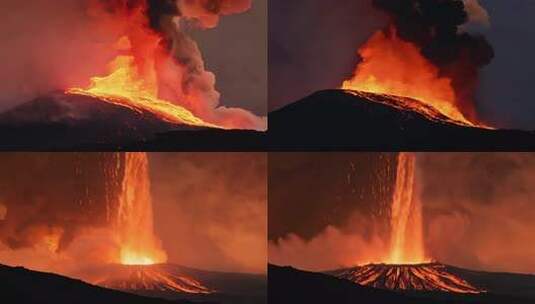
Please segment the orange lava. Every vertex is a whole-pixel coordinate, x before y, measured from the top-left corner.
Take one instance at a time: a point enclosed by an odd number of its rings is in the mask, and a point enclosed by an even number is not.
[[[218,128],[218,126],[205,121],[186,108],[171,101],[160,98],[159,89],[158,62],[163,62],[167,60],[172,60],[168,50],[162,44],[163,37],[149,28],[148,20],[145,15],[146,9],[146,2],[137,2],[137,6],[129,11],[124,7],[125,11],[116,19],[121,20],[126,17],[126,23],[125,34],[119,38],[114,47],[118,54],[108,65],[107,75],[91,77],[89,87],[76,87],[65,90],[67,94],[74,94],[94,97],[100,100],[129,108],[141,113],[149,112],[161,119],[171,123]],[[189,100],[195,97],[181,96],[183,104],[197,104],[202,102],[198,100]]]
[[[149,73],[142,75],[137,66],[135,57],[131,56],[118,56],[109,65],[110,73],[108,76],[100,77],[92,77],[90,86],[86,88],[72,88],[66,91],[68,93],[95,97],[101,100],[126,107],[141,113],[146,112],[150,112],[165,121],[172,123],[208,127],[219,127],[210,123],[204,121],[185,108],[163,99],[158,98],[158,88],[155,72],[149,68]]]
[[[478,288],[456,275],[449,271],[448,267],[444,265],[435,263],[431,264],[408,265],[397,265],[371,264],[341,271],[335,275],[340,278],[346,279],[361,285],[384,289],[395,290],[437,291],[465,294],[477,294],[485,292],[485,290]]]
[[[356,91],[410,98],[420,102],[408,104],[413,110],[421,112],[430,112],[420,104],[431,107],[457,124],[476,127],[479,123],[468,120],[457,105],[456,96],[451,79],[439,76],[439,70],[430,61],[423,57],[419,49],[413,44],[400,39],[396,34],[396,30],[392,28],[389,32],[380,31],[374,34],[359,51],[362,61],[357,67],[353,77],[343,82],[342,89]]]
[[[117,240],[120,245],[120,250],[119,257],[117,262],[127,265],[148,265],[166,262],[167,258],[166,254],[161,247],[160,242],[154,234],[152,202],[150,191],[150,185],[148,169],[148,158],[146,153],[125,153],[124,175],[119,200],[115,230]]]
[[[389,257],[387,262],[391,264],[418,264],[428,262],[426,258],[423,241],[422,208],[421,203],[416,195],[414,195],[415,181],[415,155],[410,153],[399,153],[396,180],[391,209],[391,216],[390,220],[391,228],[391,243]]]

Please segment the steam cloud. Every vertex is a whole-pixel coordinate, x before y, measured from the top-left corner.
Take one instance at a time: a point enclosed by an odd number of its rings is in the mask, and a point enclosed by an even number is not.
[[[315,271],[320,271],[331,270],[363,264],[382,262],[387,256],[389,245],[387,241],[373,227],[377,224],[356,214],[352,218],[352,223],[348,223],[346,227],[340,228],[331,225],[310,240],[306,240],[295,234],[291,234],[273,241],[269,241],[269,262],[278,265],[290,265],[297,268]],[[373,231],[371,235],[367,235],[362,231],[364,226],[365,228]]]
[[[478,22],[488,22],[488,15],[477,1],[447,0],[449,1],[435,0],[428,1],[420,0],[373,0],[374,6],[388,13],[390,16],[399,36],[403,39],[417,45],[421,50],[422,54],[440,69],[440,75],[452,79],[452,84],[456,92],[458,102],[465,115],[472,118],[477,118],[473,101],[479,77],[479,69],[490,63],[494,56],[494,50],[487,40],[482,36],[473,34],[463,31],[462,27],[470,21]]]

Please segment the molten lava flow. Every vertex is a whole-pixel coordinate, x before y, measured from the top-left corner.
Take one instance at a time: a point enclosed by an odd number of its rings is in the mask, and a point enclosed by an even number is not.
[[[435,263],[433,264],[403,265],[371,264],[341,271],[334,274],[335,276],[352,281],[359,284],[376,288],[396,290],[438,291],[458,293],[471,294],[477,294],[485,291],[473,286],[465,280],[451,273],[445,265]]]
[[[199,281],[168,265],[162,264],[163,265],[140,266],[119,266],[120,268],[110,270],[108,276],[95,282],[98,286],[129,292],[143,294],[146,292],[154,291],[170,293],[170,294],[177,293],[208,294],[215,291],[205,286]]]
[[[362,61],[357,67],[353,77],[343,83],[342,88],[346,90],[363,92],[400,97],[405,97],[414,102],[405,102],[405,106],[423,114],[428,117],[433,115],[436,120],[445,120],[427,109],[430,107],[446,117],[451,122],[463,125],[474,126],[479,124],[468,120],[457,105],[455,91],[452,86],[452,82],[450,78],[440,77],[438,68],[433,65],[430,61],[423,57],[420,51],[414,44],[402,40],[397,36],[395,28],[388,32],[380,31],[373,35],[370,39],[359,51]]]
[[[107,76],[101,77],[92,77],[90,86],[86,88],[72,88],[66,91],[69,94],[75,94],[89,96],[134,110],[141,113],[145,112],[150,112],[165,121],[178,124],[186,124],[195,126],[218,127],[204,121],[182,106],[176,105],[168,101],[158,98],[158,87],[156,74],[154,70],[151,66],[154,65],[154,59],[148,58],[146,63],[149,71],[143,75],[136,65],[136,58],[133,56],[126,56],[124,55],[116,57],[109,67],[111,73]],[[126,36],[121,40],[129,40]]]
[[[166,254],[162,249],[158,240],[154,234],[153,225],[153,215],[149,176],[148,171],[148,158],[146,153],[126,153],[125,158],[123,182],[118,204],[117,219],[115,227],[118,241],[120,245],[119,262],[126,265],[147,265],[165,262],[167,258]]]
[[[394,264],[414,264],[426,262],[422,234],[422,209],[420,201],[414,194],[415,180],[415,155],[408,153],[400,153],[398,159],[396,180],[391,209],[391,248],[388,262]]]

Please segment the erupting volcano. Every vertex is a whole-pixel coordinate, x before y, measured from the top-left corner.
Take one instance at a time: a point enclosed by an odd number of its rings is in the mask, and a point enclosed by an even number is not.
[[[424,248],[422,220],[422,207],[418,195],[415,190],[416,184],[416,163],[415,155],[410,153],[400,153],[397,162],[396,178],[390,213],[390,251],[384,264],[371,264],[338,271],[332,273],[337,277],[349,280],[358,284],[377,288],[397,290],[440,291],[458,293],[480,293],[485,291],[473,286],[465,280],[447,270],[447,266],[437,263],[432,263],[426,256]]]
[[[220,14],[229,14],[247,11],[252,6],[249,0],[232,3],[228,1],[221,1],[212,5],[182,1],[155,1],[149,0],[133,1],[121,0],[108,7],[102,4],[94,4],[93,10],[103,14],[107,10],[112,10],[112,17],[121,18],[125,24],[125,34],[115,43],[115,49],[119,54],[109,65],[109,75],[91,78],[90,87],[67,89],[66,94],[85,95],[128,108],[141,113],[150,112],[166,122],[205,127],[233,129],[264,129],[262,119],[240,109],[218,108],[219,94],[215,89],[215,76],[205,70],[203,59],[198,46],[181,28],[193,19],[203,28],[216,27]]]
[[[124,173],[118,205],[117,214],[117,218],[114,230],[117,234],[118,243],[121,245],[118,263],[128,265],[148,265],[166,262],[167,258],[165,253],[162,249],[159,241],[154,234],[152,202],[150,191],[150,185],[148,169],[148,158],[146,153],[126,153],[125,158]]]
[[[375,33],[358,51],[362,61],[358,65],[352,78],[343,82],[342,89],[359,93],[371,93],[387,97],[383,100],[394,99],[394,105],[396,99],[403,99],[403,107],[420,113],[431,119],[445,121],[465,126],[486,127],[477,117],[474,98],[476,86],[478,82],[478,67],[488,64],[494,55],[492,48],[484,38],[470,35],[462,26],[470,21],[469,11],[463,1],[395,1],[374,0],[374,5],[391,16],[391,25],[386,29]],[[433,113],[430,108],[441,115]],[[477,4],[479,9],[484,9]]]
[[[124,164],[116,166],[117,170],[123,168],[124,172],[115,174],[117,176],[123,176],[120,186],[116,216],[112,231],[114,232],[116,241],[119,245],[119,251],[117,255],[117,259],[111,262],[118,265],[103,268],[101,275],[91,281],[97,285],[109,288],[140,293],[151,291],[156,291],[176,293],[208,293],[213,292],[193,278],[184,275],[177,272],[169,273],[166,268],[158,265],[167,262],[167,256],[154,232],[152,202],[150,190],[149,169],[148,157],[146,153],[126,153],[124,157]]]
[[[145,145],[184,147],[191,144],[194,148],[199,145],[216,147],[235,138],[239,141],[247,141],[246,135],[252,135],[258,142],[262,132],[267,131],[267,119],[242,108],[224,106],[216,84],[216,75],[206,69],[201,47],[191,35],[193,31],[208,31],[216,27],[223,16],[248,12],[252,7],[252,0],[187,1],[183,0],[116,0],[112,1],[91,0],[78,2],[73,9],[79,15],[80,23],[87,22],[79,39],[91,46],[91,51],[79,55],[78,62],[72,69],[61,73],[59,83],[50,84],[29,96],[27,102],[19,102],[0,114],[0,125],[5,139],[0,147],[17,150],[21,147],[34,148],[54,142],[53,149],[73,150],[73,147],[108,147],[114,151],[127,145],[136,147],[128,150],[146,150]],[[73,42],[73,49],[89,49]],[[77,52],[73,52],[65,56],[75,57]],[[15,85],[24,89],[26,83]],[[222,90],[231,90],[225,84]]]

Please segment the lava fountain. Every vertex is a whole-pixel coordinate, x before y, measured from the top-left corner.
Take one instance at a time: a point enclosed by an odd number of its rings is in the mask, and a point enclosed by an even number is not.
[[[124,158],[124,165],[119,164],[116,169],[125,171],[115,176],[123,176],[118,197],[118,202],[115,221],[113,227],[113,232],[116,240],[119,245],[119,251],[117,260],[103,268],[104,273],[90,280],[94,284],[104,287],[135,293],[144,294],[157,291],[164,293],[186,293],[207,294],[215,291],[207,288],[199,281],[174,269],[171,265],[166,264],[167,256],[154,232],[152,201],[150,190],[149,165],[147,153],[125,153]]]
[[[392,199],[390,214],[390,248],[386,259],[383,264],[370,264],[333,272],[337,277],[349,280],[358,284],[378,288],[397,290],[440,291],[445,292],[475,294],[485,291],[472,285],[465,280],[450,272],[448,266],[433,262],[426,256],[423,235],[422,206],[416,191],[416,156],[411,153],[400,153],[397,162],[396,179]]]
[[[426,261],[423,242],[422,209],[421,202],[414,193],[415,187],[415,155],[408,153],[400,153],[398,160],[396,181],[392,200],[390,220],[391,230],[391,244],[388,262],[392,264],[418,264]]]
[[[451,122],[462,125],[473,126],[479,125],[479,123],[471,121],[462,113],[457,104],[455,91],[452,85],[452,79],[439,75],[439,69],[423,56],[417,46],[398,37],[396,29],[392,27],[387,31],[380,31],[374,34],[357,52],[363,60],[357,67],[352,78],[343,82],[342,89],[355,92],[362,92],[393,97],[405,97],[404,103],[405,107],[423,114],[428,117],[440,120],[445,120],[432,112],[436,112],[447,118]]]
[[[166,254],[161,247],[160,242],[154,233],[152,201],[150,191],[150,184],[148,168],[148,158],[146,153],[126,153],[125,157],[124,172],[118,203],[117,215],[114,230],[117,240],[120,245],[119,263],[126,265],[148,265],[166,262],[167,258]]]

